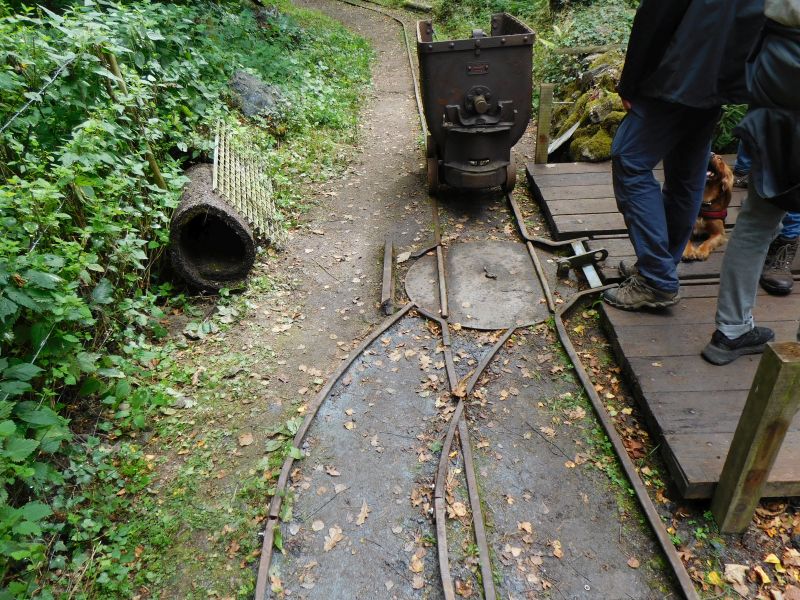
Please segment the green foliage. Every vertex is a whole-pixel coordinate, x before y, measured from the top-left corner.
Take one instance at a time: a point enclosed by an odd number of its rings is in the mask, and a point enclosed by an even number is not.
[[[739,123],[746,113],[747,105],[727,105],[723,107],[721,118],[715,130],[713,144],[713,150],[718,153],[737,153],[738,139],[733,134],[733,130]]]
[[[148,485],[150,475],[140,451],[119,440],[149,424],[149,417],[173,402],[161,375],[170,364],[169,351],[159,341],[166,333],[161,321],[174,288],[159,279],[170,219],[185,179],[181,174],[185,163],[208,158],[213,125],[220,119],[247,131],[268,157],[279,200],[286,210],[298,210],[295,177],[322,177],[342,154],[341,143],[352,139],[360,90],[367,81],[370,53],[365,44],[326,20],[291,9],[285,1],[259,18],[249,9],[230,11],[214,3],[86,2],[58,13],[19,5],[14,12],[0,0],[0,224],[4,230],[0,240],[0,597],[130,597],[135,585],[147,585],[146,560],[133,554],[142,526],[161,533],[164,543],[178,525],[125,519],[133,509],[127,496]],[[287,99],[286,111],[243,126],[230,110],[227,83],[235,69],[244,69],[282,88]],[[159,187],[150,158],[159,165],[167,188]],[[122,80],[114,74],[117,58]]]

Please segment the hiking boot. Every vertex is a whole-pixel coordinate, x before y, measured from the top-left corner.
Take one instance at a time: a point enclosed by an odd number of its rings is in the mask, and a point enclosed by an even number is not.
[[[762,353],[767,343],[774,339],[774,332],[769,328],[757,326],[748,332],[734,339],[729,338],[716,329],[713,334],[711,340],[702,351],[702,356],[709,362],[715,365],[725,365],[744,355]]]
[[[617,287],[606,290],[603,294],[604,300],[611,305],[624,310],[637,310],[641,308],[663,308],[674,305],[681,299],[677,292],[665,292],[652,287],[645,282],[644,278],[637,274],[627,278]]]
[[[798,248],[798,238],[790,239],[778,236],[771,244],[763,267],[760,282],[762,288],[770,294],[782,296],[791,293],[793,285],[793,275],[791,270]]]
[[[740,173],[734,172],[734,179],[733,186],[740,188],[748,188],[749,184],[749,173]]]
[[[628,279],[628,278],[639,274],[638,266],[636,263],[630,264],[622,259],[618,266],[618,271],[620,275],[623,279]]]

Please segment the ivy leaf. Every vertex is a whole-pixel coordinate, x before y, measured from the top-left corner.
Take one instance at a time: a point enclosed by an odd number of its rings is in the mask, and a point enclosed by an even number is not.
[[[92,292],[92,298],[96,304],[110,304],[113,300],[113,294],[114,290],[113,286],[109,280],[105,278],[102,278]]]
[[[101,355],[99,353],[79,352],[76,357],[77,359],[78,365],[83,372],[88,373],[93,373],[97,371],[97,366],[96,364]]]
[[[5,320],[5,318],[16,313],[18,305],[12,301],[4,297],[0,297],[0,321]]]
[[[28,270],[23,275],[24,279],[40,288],[50,290],[55,289],[62,280],[61,278],[53,274],[32,270]]]
[[[8,379],[15,379],[21,381],[29,381],[41,372],[43,372],[41,368],[31,363],[20,363],[7,368],[3,372],[3,376]]]
[[[31,386],[26,382],[15,380],[7,381],[0,382],[0,390],[5,395],[13,397],[21,395],[31,390]]]
[[[36,440],[25,438],[10,438],[7,442],[6,447],[2,452],[3,455],[13,462],[20,462],[32,454],[39,444]]]
[[[27,294],[13,287],[5,287],[4,292],[13,302],[36,312],[41,312],[41,307]]]
[[[14,422],[10,420],[6,420],[1,422],[0,423],[0,438],[4,438],[9,436],[16,432],[16,426]]]
[[[35,501],[31,501],[21,508],[22,517],[29,521],[39,521],[44,518],[51,515],[52,511],[49,506],[41,502]]]
[[[15,412],[19,419],[26,423],[36,426],[52,426],[61,424],[61,419],[53,410],[48,407],[39,407],[35,402],[22,402],[17,407]]]
[[[296,460],[299,460],[304,458],[304,456],[303,452],[299,449],[293,446],[289,448],[289,456]]]

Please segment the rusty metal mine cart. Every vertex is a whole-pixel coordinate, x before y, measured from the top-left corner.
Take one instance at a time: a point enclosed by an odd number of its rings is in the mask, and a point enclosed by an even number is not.
[[[510,150],[524,133],[531,116],[532,84],[532,46],[536,35],[530,28],[505,12],[492,15],[490,36],[479,29],[473,30],[471,39],[435,41],[432,21],[417,21],[417,45],[421,87],[425,116],[429,131],[426,148],[429,191],[434,195],[442,184],[461,189],[483,189],[499,186],[510,192],[516,181],[516,171]]]

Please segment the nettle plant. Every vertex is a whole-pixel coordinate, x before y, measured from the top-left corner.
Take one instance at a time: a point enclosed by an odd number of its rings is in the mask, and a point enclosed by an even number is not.
[[[138,467],[142,456],[134,446],[118,445],[112,453],[104,443],[147,424],[148,415],[171,401],[161,378],[170,359],[161,345],[163,308],[173,290],[159,279],[171,217],[184,182],[182,167],[209,154],[213,126],[221,119],[237,124],[229,110],[227,83],[236,68],[245,68],[285,88],[289,113],[279,128],[265,122],[250,130],[260,148],[274,150],[269,162],[278,183],[279,198],[296,199],[283,172],[311,173],[308,156],[327,153],[319,148],[320,128],[352,130],[358,86],[367,82],[369,57],[367,46],[330,25],[308,32],[292,18],[273,10],[256,19],[252,11],[201,2],[191,6],[142,2],[115,4],[87,1],[57,14],[42,8],[19,8],[16,14],[0,0],[0,389],[0,598],[59,595],[74,572],[83,588],[125,594],[138,558],[131,555],[133,526],[121,526],[127,501],[114,492],[141,488],[149,479]],[[292,145],[294,140],[312,140],[308,153]]]

